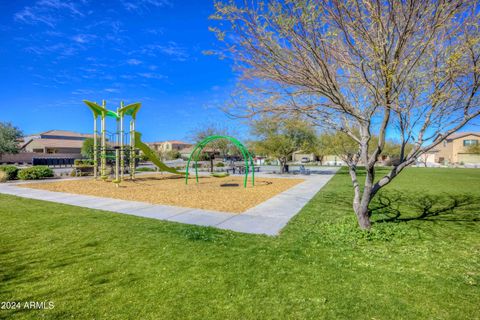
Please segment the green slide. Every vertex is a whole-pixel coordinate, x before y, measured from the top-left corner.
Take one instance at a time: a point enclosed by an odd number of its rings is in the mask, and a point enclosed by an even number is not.
[[[148,158],[162,171],[168,172],[174,174],[179,174],[184,175],[185,173],[180,172],[173,168],[169,167],[162,162],[158,157],[154,151],[147,145],[141,141],[141,133],[137,132],[135,132],[135,147],[141,150],[146,156]]]

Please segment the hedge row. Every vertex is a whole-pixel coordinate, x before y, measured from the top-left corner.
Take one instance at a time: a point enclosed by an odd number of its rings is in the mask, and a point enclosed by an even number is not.
[[[7,180],[13,180],[17,179],[26,180],[35,180],[44,178],[53,177],[54,175],[53,171],[49,168],[45,166],[34,166],[29,168],[21,169],[11,165],[0,165],[0,171],[4,172]]]
[[[89,159],[77,159],[75,160],[74,161],[74,166],[77,167],[88,166],[92,166],[94,165],[94,161]]]
[[[23,169],[18,172],[18,178],[22,180],[36,180],[44,178],[53,177],[54,175],[53,171],[49,168],[45,166],[36,166],[32,167]]]

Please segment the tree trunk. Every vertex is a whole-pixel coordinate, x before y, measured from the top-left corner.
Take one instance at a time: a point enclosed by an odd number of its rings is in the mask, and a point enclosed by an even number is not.
[[[286,165],[287,161],[282,159],[278,159],[280,163],[280,170],[282,174],[285,173],[286,169]]]
[[[363,203],[363,200],[362,203],[357,206],[354,205],[354,209],[359,227],[364,230],[369,230],[371,227],[371,221],[370,221],[368,205],[369,205],[370,201]]]
[[[210,172],[213,173],[214,171],[214,155],[210,157]]]
[[[350,174],[354,191],[354,194],[352,206],[354,211],[356,215],[358,224],[361,229],[368,230],[371,228],[371,224],[369,216],[368,206],[370,202],[371,198],[372,187],[371,184],[368,188],[368,183],[366,184],[362,194],[359,183],[357,177],[356,166],[349,166],[349,174]],[[369,181],[367,176],[367,182]]]

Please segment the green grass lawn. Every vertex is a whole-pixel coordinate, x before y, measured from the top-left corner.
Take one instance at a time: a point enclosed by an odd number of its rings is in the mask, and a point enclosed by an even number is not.
[[[55,307],[50,310],[0,310],[0,319],[15,316],[19,318],[140,319],[257,319],[478,319],[480,300],[480,170],[410,168],[394,181],[372,207],[376,207],[374,218],[376,222],[372,233],[358,231],[351,209],[351,189],[348,173],[340,171],[288,225],[278,237],[241,234],[209,228],[190,226],[9,196],[0,195],[0,301],[54,301]]]

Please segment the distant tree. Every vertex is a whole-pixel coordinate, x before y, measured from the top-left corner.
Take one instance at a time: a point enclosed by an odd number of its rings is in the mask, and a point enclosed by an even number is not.
[[[358,151],[358,147],[356,141],[352,139],[349,135],[339,131],[335,131],[331,132],[325,132],[320,135],[318,141],[317,153],[324,155],[335,155],[341,158],[347,163],[353,159]],[[389,156],[391,158],[397,158],[401,156],[402,148],[402,144],[391,140],[386,140],[383,151],[381,155]],[[378,136],[374,135],[373,134],[369,142],[369,147],[372,147],[378,144]],[[414,145],[408,143],[403,147],[405,152],[410,152]],[[358,130],[353,132],[358,132]]]
[[[478,0],[412,0],[408,1],[340,0],[226,1],[215,2],[216,11],[211,17],[219,23],[211,28],[226,47],[216,52],[233,60],[241,76],[241,101],[232,112],[245,117],[272,113],[286,117],[300,114],[310,118],[319,126],[347,134],[355,143],[356,149],[347,163],[353,188],[352,207],[361,229],[371,229],[369,204],[377,193],[392,181],[407,167],[415,162],[418,156],[433,149],[447,137],[480,115],[480,15]],[[381,176],[376,176],[376,163],[383,153],[388,138],[398,137],[401,146],[398,163]],[[357,168],[361,164],[365,169],[365,179],[358,179]],[[408,144],[414,145],[409,152],[405,152]],[[375,134],[378,138],[375,144],[371,143]]]
[[[165,159],[168,160],[172,160],[179,159],[181,156],[180,152],[177,150],[170,150],[166,152],[165,153]]]
[[[310,123],[299,119],[281,119],[266,117],[252,122],[251,133],[260,140],[251,143],[255,153],[268,156],[276,159],[280,162],[281,168],[281,173],[285,172],[287,162],[296,151],[310,152],[314,150],[317,136],[315,131],[312,127]]]
[[[81,150],[81,155],[85,158],[89,159],[93,159],[94,155],[94,139],[92,138],[88,138],[83,141],[83,142]]]
[[[355,142],[347,135],[341,132],[323,132],[319,137],[318,142],[317,153],[324,156],[329,155],[335,155],[339,157],[346,162],[356,153],[356,146]]]
[[[480,144],[476,144],[478,145],[473,145],[468,147],[467,150],[468,153],[476,154],[480,154]]]
[[[0,155],[8,153],[18,153],[19,149],[19,145],[18,141],[23,135],[22,131],[18,128],[14,126],[10,123],[4,122],[0,122]]]
[[[211,123],[193,130],[191,134],[191,139],[197,143],[198,143],[207,137],[215,135],[232,136],[236,135],[233,130],[219,124]],[[220,153],[221,156],[224,157],[233,149],[234,149],[229,141],[225,139],[218,139],[220,140],[215,140],[209,143],[206,148],[211,152],[206,152],[200,157],[203,159],[210,160],[210,171],[213,172],[214,164],[213,166],[213,161],[216,153]]]

